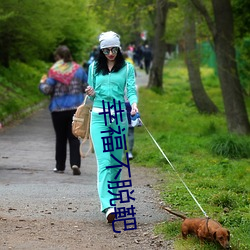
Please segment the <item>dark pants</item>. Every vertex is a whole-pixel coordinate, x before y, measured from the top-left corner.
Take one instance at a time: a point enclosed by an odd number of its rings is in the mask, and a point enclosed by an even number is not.
[[[80,168],[81,160],[79,149],[80,143],[78,139],[72,133],[72,118],[76,110],[71,110],[69,111],[52,112],[52,120],[56,136],[56,151],[55,155],[56,163],[56,168],[63,171],[66,167],[65,162],[66,164],[67,148],[67,141],[69,141],[70,159],[70,166],[76,165]]]
[[[144,60],[145,71],[147,75],[149,72],[151,61],[149,60]]]

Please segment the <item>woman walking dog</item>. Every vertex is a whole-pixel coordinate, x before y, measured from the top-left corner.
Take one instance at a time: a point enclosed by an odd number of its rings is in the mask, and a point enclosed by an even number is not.
[[[122,160],[124,149],[123,147],[114,147],[112,152],[104,149],[104,136],[115,143],[117,135],[118,134],[113,132],[120,130],[127,136],[128,124],[124,96],[124,91],[126,90],[128,99],[131,105],[131,115],[135,115],[138,111],[137,104],[137,97],[135,81],[135,71],[133,65],[129,63],[126,63],[121,52],[120,41],[120,36],[114,32],[108,31],[99,35],[100,48],[100,52],[97,60],[92,63],[89,68],[88,79],[89,86],[86,88],[86,92],[93,101],[93,107],[91,117],[90,131],[96,156],[98,170],[97,177],[97,185],[101,206],[101,211],[106,214],[106,218],[110,224],[115,219],[114,209],[111,205],[111,200],[115,200],[116,198],[114,194],[117,190],[112,182],[120,180],[119,169],[115,167],[111,168],[105,168],[108,166],[113,166],[118,164],[111,155],[112,155],[121,162]],[[111,112],[110,119],[105,120],[105,116],[100,114]],[[112,192],[109,193],[108,184],[111,183]],[[117,110],[121,111],[119,115],[114,114]]]

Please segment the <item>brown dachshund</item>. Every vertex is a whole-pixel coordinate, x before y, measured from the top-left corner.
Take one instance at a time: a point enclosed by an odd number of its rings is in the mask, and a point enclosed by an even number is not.
[[[187,240],[187,235],[190,234],[196,235],[201,241],[207,240],[210,241],[215,241],[219,243],[224,249],[231,249],[229,242],[230,238],[230,233],[227,229],[222,227],[220,223],[209,218],[187,218],[187,217],[183,215],[173,211],[165,207],[162,208],[164,209],[170,213],[183,219],[183,222],[181,228],[182,233],[182,237]]]

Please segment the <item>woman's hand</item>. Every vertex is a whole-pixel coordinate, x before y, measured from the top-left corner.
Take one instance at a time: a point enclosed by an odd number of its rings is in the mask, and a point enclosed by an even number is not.
[[[90,96],[94,97],[95,96],[95,92],[93,88],[91,86],[87,86],[87,89],[86,87],[85,91],[88,96]]]
[[[137,104],[135,103],[134,102],[131,106],[131,114],[132,116],[136,114],[138,111]]]
[[[40,82],[42,84],[44,84],[47,79],[47,75],[45,74],[44,74],[41,79]]]

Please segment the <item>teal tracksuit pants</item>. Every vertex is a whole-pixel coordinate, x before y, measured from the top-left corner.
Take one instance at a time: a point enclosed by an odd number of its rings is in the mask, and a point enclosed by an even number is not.
[[[105,168],[108,166],[120,165],[117,161],[111,157],[112,153],[118,160],[122,161],[123,153],[125,148],[124,141],[123,142],[122,149],[117,137],[123,137],[124,134],[127,139],[128,127],[128,122],[127,120],[126,109],[122,116],[124,119],[117,119],[117,125],[115,120],[112,122],[107,122],[107,126],[105,125],[104,116],[96,112],[92,111],[91,116],[91,121],[90,132],[94,147],[95,154],[97,162],[97,187],[100,201],[101,205],[101,211],[104,212],[107,208],[111,207],[110,200],[118,197],[108,192],[117,193],[116,184],[109,183],[109,181],[119,181],[121,177],[121,174],[115,179],[116,176],[121,167],[109,168]],[[104,143],[107,139],[113,143],[113,151],[109,151],[105,146]],[[122,133],[120,134],[110,132],[100,133],[103,131],[109,131],[111,128],[115,131],[122,131]],[[111,185],[115,189],[110,189],[107,185]],[[115,201],[112,202],[114,205]]]

